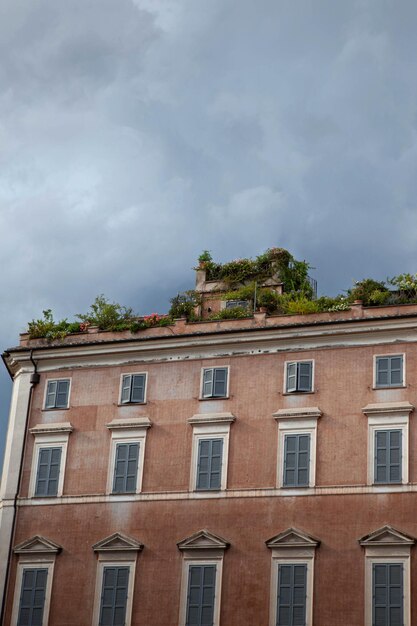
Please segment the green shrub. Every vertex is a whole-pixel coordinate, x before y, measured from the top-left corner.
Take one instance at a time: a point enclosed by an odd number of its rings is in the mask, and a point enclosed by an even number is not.
[[[310,300],[305,297],[302,297],[296,300],[290,300],[287,304],[287,308],[286,312],[290,314],[297,315],[303,315],[311,313],[315,313],[320,311],[317,301]]]
[[[243,318],[251,317],[246,308],[240,307],[233,307],[235,308],[223,309],[216,313],[211,314],[208,319],[211,320],[240,319]]]
[[[356,281],[353,288],[348,290],[348,295],[347,297],[350,303],[356,300],[361,300],[365,306],[372,304],[371,295],[376,292],[387,293],[389,296],[389,291],[384,282],[375,280],[370,278],[368,278],[360,281]]]
[[[171,306],[169,312],[169,316],[174,319],[185,317],[189,320],[195,319],[194,308],[201,303],[201,296],[195,290],[191,290],[179,293],[170,300]]]
[[[134,316],[133,310],[114,302],[112,303],[108,301],[102,293],[94,299],[96,300],[90,306],[90,311],[85,314],[79,314],[75,315],[84,323],[87,323],[93,326],[97,326],[101,330],[117,330],[126,329]]]

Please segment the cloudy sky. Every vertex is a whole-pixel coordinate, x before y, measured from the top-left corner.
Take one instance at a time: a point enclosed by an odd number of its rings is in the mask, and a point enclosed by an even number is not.
[[[191,268],[202,249],[210,249],[217,260],[256,255],[273,245],[283,247],[314,265],[320,293],[336,294],[349,287],[353,280],[369,276],[382,279],[404,271],[417,272],[416,141],[417,107],[417,3],[412,0],[171,0],[3,0],[0,6],[0,311],[0,348],[15,345],[28,320],[50,307],[59,319],[85,310],[100,292],[143,313],[167,311],[170,296],[194,284]],[[0,456],[10,392],[7,375],[0,374]]]

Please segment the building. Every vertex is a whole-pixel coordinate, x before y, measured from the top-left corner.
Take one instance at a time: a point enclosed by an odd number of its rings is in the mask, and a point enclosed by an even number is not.
[[[3,625],[95,626],[99,625],[176,626],[410,626],[417,621],[417,558],[413,548],[417,534],[417,425],[413,414],[417,396],[417,304],[368,308],[356,303],[347,311],[295,316],[268,316],[260,311],[245,319],[187,323],[183,318],[172,325],[137,332],[101,332],[94,328],[52,343],[22,335],[19,346],[6,351],[2,357],[14,381],[0,497],[0,590],[4,595]]]

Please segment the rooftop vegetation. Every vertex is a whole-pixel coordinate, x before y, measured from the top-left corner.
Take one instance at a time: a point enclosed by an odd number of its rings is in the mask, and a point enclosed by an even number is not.
[[[248,302],[247,306],[224,309],[208,317],[213,320],[249,318],[255,309],[262,309],[271,315],[295,315],[348,310],[354,301],[361,301],[364,306],[379,306],[395,304],[417,303],[417,274],[401,274],[385,281],[377,281],[369,277],[357,282],[347,291],[335,297],[315,297],[308,272],[311,267],[307,261],[297,261],[288,251],[281,248],[271,248],[254,259],[238,259],[223,264],[213,261],[210,252],[205,251],[199,256],[197,269],[205,269],[206,280],[221,281],[228,289],[220,296],[225,300]],[[51,309],[43,310],[43,316],[28,323],[29,338],[61,339],[73,333],[86,332],[91,327],[109,331],[119,331],[128,330],[135,333],[144,329],[172,324],[175,319],[183,317],[190,321],[201,321],[196,312],[201,302],[201,293],[191,290],[176,295],[170,301],[171,305],[168,314],[153,313],[146,316],[138,316],[132,309],[110,301],[103,295],[97,296],[87,312],[75,315],[75,321],[55,320]],[[268,278],[283,285],[283,293],[279,295],[273,287],[265,285]]]

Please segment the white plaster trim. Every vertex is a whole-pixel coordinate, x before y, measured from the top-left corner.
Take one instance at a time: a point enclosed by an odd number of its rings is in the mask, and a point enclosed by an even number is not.
[[[409,479],[409,416],[408,411],[401,415],[395,412],[390,415],[384,411],[383,413],[370,414],[368,418],[368,463],[367,480],[369,485],[375,484],[379,485],[382,483],[375,483],[375,432],[385,430],[401,430],[401,436],[402,448],[401,452],[402,462],[402,476],[401,483],[385,483],[393,485],[407,484]]]
[[[221,413],[216,413],[196,414],[186,420],[190,425],[207,424],[225,423],[225,424],[234,422],[236,418],[232,413],[226,412]]]
[[[223,439],[223,443],[221,477],[221,483],[220,490],[226,490],[227,486],[228,461],[229,451],[229,441],[231,420],[224,422],[204,423],[193,424],[193,435],[191,465],[190,480],[189,490],[198,493],[208,493],[204,490],[196,490],[197,475],[198,455],[199,441],[204,439],[213,438]],[[215,489],[215,493],[219,492]]]
[[[270,597],[269,626],[276,626],[277,620],[277,601],[278,579],[278,573],[279,565],[292,564],[304,564],[307,566],[306,589],[306,626],[312,626],[313,622],[313,600],[314,578],[314,565],[315,547],[293,548],[286,547],[284,548],[271,548],[272,552],[271,559],[271,576]]]
[[[55,559],[55,554],[40,556],[37,554],[32,555],[27,554],[19,556],[19,560],[17,568],[11,624],[17,624],[19,613],[19,609],[24,570],[29,569],[48,569],[45,594],[44,609],[43,613],[42,626],[48,626],[51,597]]]
[[[116,552],[113,554],[110,552],[98,553],[97,568],[94,598],[93,621],[93,626],[99,626],[101,598],[103,579],[104,567],[129,567],[129,576],[126,611],[125,626],[131,626],[134,587],[137,556],[137,552]]]
[[[365,626],[372,626],[372,606],[373,602],[372,583],[372,569],[374,563],[401,563],[403,566],[403,603],[404,605],[403,626],[411,626],[411,596],[410,591],[411,587],[410,580],[410,546],[395,547],[387,546],[372,546],[372,548],[365,547]]]
[[[308,359],[302,359],[287,361],[285,361],[284,366],[283,394],[283,395],[306,394],[315,392],[315,383],[314,385],[315,377],[315,358],[310,358]],[[311,389],[308,391],[297,391],[299,390],[291,391],[287,391],[287,369],[289,364],[297,363],[308,363],[312,363],[312,368]]]
[[[113,488],[115,465],[117,444],[122,443],[139,443],[139,450],[137,471],[136,494],[140,493],[142,489],[144,463],[146,444],[146,439],[147,431],[150,426],[150,422],[144,422],[141,427],[136,426],[135,428],[130,425],[131,419],[128,426],[111,428],[111,433],[110,452],[108,469],[106,493],[114,497],[121,494],[113,494]]]
[[[118,402],[118,406],[129,406],[134,405],[132,406],[142,405],[147,403],[147,398],[148,376],[148,371],[142,371],[138,372],[136,371],[134,372],[123,372],[120,376],[119,389]],[[130,402],[122,403],[122,398],[123,376],[132,376],[134,375],[144,375],[145,377],[144,394],[144,398],[142,402]]]
[[[114,419],[105,426],[110,430],[125,429],[123,430],[132,429],[149,429],[152,425],[151,421],[148,417],[144,416],[139,418],[132,418]]]
[[[72,431],[72,426],[68,423],[64,429],[51,429],[44,431],[34,428],[30,430],[35,437],[35,441],[32,456],[32,462],[30,479],[28,496],[35,499],[36,481],[40,450],[47,448],[54,448],[58,447],[62,448],[57,492],[57,496],[50,496],[49,501],[54,498],[62,496],[64,483],[68,444],[69,436]]]
[[[393,352],[395,353],[375,354],[373,356],[373,384],[372,388],[375,390],[388,389],[402,388],[406,387],[406,356],[405,352]],[[398,357],[401,356],[403,360],[403,370],[402,374],[403,382],[398,385],[376,385],[376,364],[377,358],[392,357]]]
[[[223,561],[223,551],[216,556],[210,551],[206,558],[201,553],[197,554],[188,554],[185,550],[182,564],[181,585],[180,607],[179,618],[179,626],[186,626],[187,608],[188,583],[189,571],[190,565],[216,565],[215,594],[215,601],[213,619],[213,626],[220,626],[220,616],[221,594],[222,581]]]
[[[276,420],[283,419],[319,419],[322,415],[322,411],[317,407],[299,407],[295,408],[283,408],[276,411],[273,416]]]
[[[217,364],[219,365],[206,366],[201,368],[200,379],[200,393],[199,400],[209,400],[213,399],[216,400],[229,399],[230,373],[230,365],[225,365]],[[226,396],[203,396],[203,389],[204,371],[213,369],[226,369],[227,373]]]

